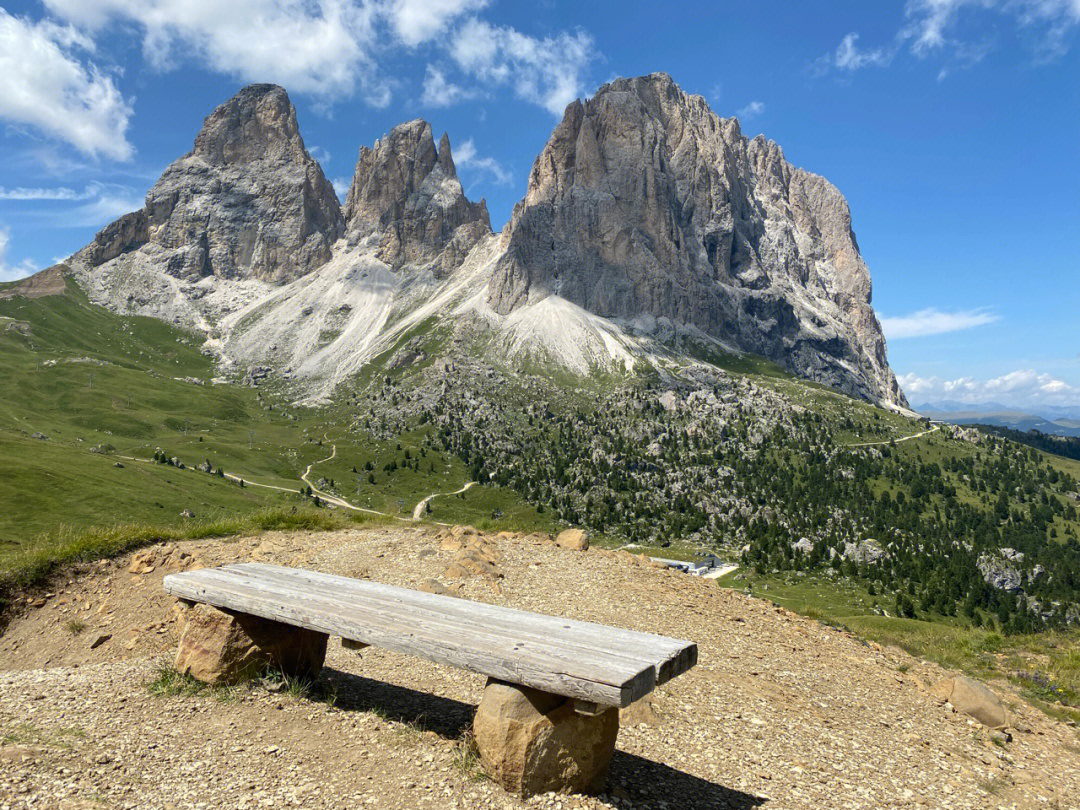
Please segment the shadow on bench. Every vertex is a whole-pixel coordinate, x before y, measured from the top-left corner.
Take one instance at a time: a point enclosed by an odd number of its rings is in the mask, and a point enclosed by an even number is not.
[[[464,702],[326,667],[318,680],[326,680],[335,696],[335,708],[345,711],[375,712],[388,720],[410,724],[419,729],[433,732],[448,740],[460,740],[472,724],[475,707]],[[616,750],[610,762],[607,791],[617,791],[636,807],[650,807],[662,800],[670,807],[725,808],[732,810],[750,810],[764,805],[767,799],[723,786],[638,755]]]

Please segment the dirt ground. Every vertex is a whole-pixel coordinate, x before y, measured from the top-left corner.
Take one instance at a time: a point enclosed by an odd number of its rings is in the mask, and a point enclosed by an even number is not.
[[[1080,741],[1075,730],[1030,708],[1001,684],[992,684],[1013,708],[1017,726],[1008,742],[928,695],[929,686],[949,673],[897,650],[885,649],[706,581],[648,566],[626,553],[563,550],[541,537],[498,536],[494,540],[501,578],[446,578],[454,552],[440,548],[440,529],[417,527],[284,534],[159,546],[115,561],[85,566],[17,604],[0,642],[0,810],[11,808],[666,808],[1080,808]],[[162,664],[171,661],[178,640],[175,601],[161,590],[162,575],[187,568],[256,559],[414,587],[434,577],[463,597],[696,640],[700,664],[625,712],[606,794],[594,797],[546,795],[526,801],[507,795],[483,776],[465,740],[484,677],[372,648],[357,653],[332,642],[315,696],[299,696],[259,682],[227,691],[163,696],[148,688]]]

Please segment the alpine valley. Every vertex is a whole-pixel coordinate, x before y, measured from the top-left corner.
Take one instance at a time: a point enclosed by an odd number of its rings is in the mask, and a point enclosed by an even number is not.
[[[106,226],[86,248],[34,277],[0,287],[0,567],[14,583],[32,583],[55,565],[161,538],[225,535],[249,528],[327,527],[351,520],[468,522],[487,530],[539,531],[579,525],[603,543],[685,560],[716,553],[729,569],[720,584],[764,589],[804,611],[843,616],[864,633],[920,644],[933,627],[984,638],[1063,627],[1080,620],[1079,463],[973,429],[931,423],[912,413],[891,369],[847,203],[826,179],[789,165],[777,143],[755,138],[659,73],[605,84],[589,100],[572,102],[532,167],[524,197],[501,232],[493,234],[485,202],[465,198],[448,138],[415,119],[361,148],[344,206],[306,148],[286,91],[274,85],[247,86],[208,116],[189,153],[172,163],[147,194],[144,207]]]

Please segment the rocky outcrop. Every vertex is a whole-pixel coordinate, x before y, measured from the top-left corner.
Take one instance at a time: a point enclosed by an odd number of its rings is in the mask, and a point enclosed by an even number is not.
[[[274,85],[254,85],[246,87],[208,116],[190,153],[171,164],[147,195],[145,208],[124,216],[101,231],[77,257],[93,268],[136,250],[142,260],[166,274],[188,282],[211,276],[280,282],[296,279],[330,260],[332,245],[345,230],[339,203],[330,183],[307,151],[298,130],[295,111],[284,89]]]
[[[361,146],[345,209],[348,236],[351,243],[373,235],[378,239],[378,257],[392,267],[434,265],[435,275],[443,275],[459,265],[477,241],[491,232],[489,214],[484,200],[474,204],[466,198],[457,176],[448,136],[444,133],[436,150],[430,124],[418,119],[398,126],[371,147]]]
[[[592,99],[572,103],[533,167],[525,199],[516,206],[505,234],[508,246],[489,283],[489,305],[503,315],[553,294],[639,330],[702,333],[735,349],[765,356],[798,374],[861,397],[903,406],[907,404],[887,363],[884,339],[870,303],[870,277],[852,232],[849,208],[838,190],[822,178],[789,165],[775,142],[742,136],[737,119],[720,119],[701,97],[687,95],[664,73],[617,81],[602,87]]]
[[[992,729],[1004,728],[1012,723],[1012,718],[999,697],[983,684],[966,676],[959,676],[940,681],[931,688],[930,694],[939,700],[950,703],[955,709],[972,717],[985,726]]]

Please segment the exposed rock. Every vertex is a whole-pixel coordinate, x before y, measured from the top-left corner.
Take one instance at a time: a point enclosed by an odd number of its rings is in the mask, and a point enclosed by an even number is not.
[[[58,264],[45,269],[33,275],[19,281],[10,287],[0,290],[0,300],[18,296],[26,298],[37,298],[65,294],[67,288],[64,273],[68,268],[62,264]],[[24,333],[29,335],[29,330]]]
[[[436,275],[444,274],[459,264],[477,241],[491,231],[485,200],[473,203],[466,199],[456,173],[448,136],[444,134],[436,151],[430,124],[418,119],[398,126],[371,147],[361,146],[345,209],[348,237],[351,243],[374,234],[379,238],[378,257],[396,269],[404,265],[424,266],[434,263]]]
[[[633,79],[619,79],[601,88],[591,100],[573,102],[532,168],[525,200],[518,204],[504,234],[508,245],[489,284],[489,304],[502,315],[554,294],[597,314],[650,331],[670,323],[675,335],[696,329],[730,346],[769,358],[801,375],[863,398],[907,405],[887,362],[884,339],[870,303],[871,281],[853,234],[848,205],[838,190],[822,178],[788,165],[778,145],[762,137],[744,138],[736,119],[720,119],[701,97],[687,95],[664,73]]]
[[[619,727],[619,712],[616,708],[607,709],[592,717],[575,713],[570,700],[533,689],[489,679],[474,720],[474,735],[485,771],[506,790],[526,797],[546,792],[597,792],[604,786]]]
[[[984,580],[989,585],[997,589],[1016,592],[1022,589],[1024,578],[1022,571],[1003,553],[1009,549],[1001,549],[999,553],[993,554],[983,554],[978,557],[976,565]]]
[[[226,612],[205,604],[197,604],[185,611],[185,621],[175,661],[176,670],[207,683],[234,683],[257,674],[270,665],[289,675],[314,677],[321,669],[325,658],[327,635],[246,614]]]
[[[250,387],[256,387],[271,374],[272,370],[269,366],[260,365],[249,367],[244,376],[241,384]]]
[[[147,195],[145,207],[105,227],[76,257],[77,262],[93,269],[114,260],[133,262],[189,282],[212,275],[224,278],[253,278],[273,282],[295,279],[329,260],[333,243],[343,233],[344,225],[337,197],[318,164],[308,154],[298,130],[295,111],[284,89],[273,84],[248,85],[206,119],[190,153],[170,165]],[[124,264],[118,266],[122,282]]]
[[[34,432],[30,438],[41,440],[48,440],[49,438],[48,436],[40,432]]]
[[[940,681],[931,688],[931,695],[950,704],[956,709],[972,717],[988,728],[996,729],[1010,725],[1011,719],[1007,710],[997,695],[984,685],[966,676],[960,676]]]
[[[555,540],[556,544],[564,548],[580,551],[588,550],[589,546],[589,537],[587,532],[581,529],[566,529],[558,534]]]
[[[181,517],[188,519],[194,519],[196,515],[191,509],[185,509],[181,511]]]
[[[846,543],[842,555],[845,559],[850,559],[859,564],[873,564],[888,556],[888,552],[879,545],[876,540],[868,539],[857,543]]]

